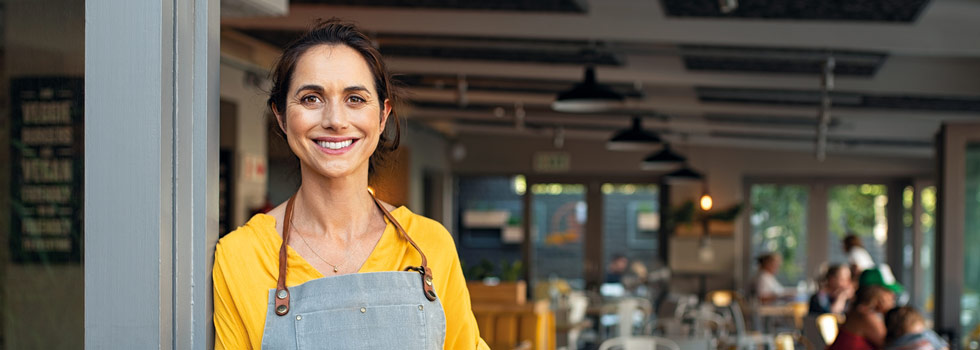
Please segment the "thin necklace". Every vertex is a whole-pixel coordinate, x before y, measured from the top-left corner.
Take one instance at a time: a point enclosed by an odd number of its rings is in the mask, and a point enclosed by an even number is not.
[[[356,241],[354,249],[352,250],[348,250],[345,259],[339,264],[332,264],[325,259],[317,253],[316,249],[311,246],[303,236],[305,235],[299,230],[295,228],[295,224],[291,219],[290,222],[293,226],[292,228],[296,230],[299,236],[304,243],[311,251],[318,258],[325,263],[333,268],[333,272],[336,273],[339,271],[339,267],[342,267],[350,259],[351,253],[353,250],[357,250],[359,247],[360,241],[352,237]]]

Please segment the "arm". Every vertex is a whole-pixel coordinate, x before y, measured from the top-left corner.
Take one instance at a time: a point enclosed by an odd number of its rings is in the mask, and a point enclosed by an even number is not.
[[[847,298],[842,297],[838,297],[830,306],[829,311],[831,313],[840,314],[844,313],[847,301]]]
[[[225,272],[222,266],[226,262],[219,243],[216,248],[214,266],[212,271],[214,307],[213,318],[215,330],[215,342],[214,346],[215,350],[230,349],[247,349],[252,348],[248,342],[247,332],[240,314],[237,309],[227,283]]]
[[[836,293],[834,302],[830,305],[829,310],[831,313],[842,314],[844,313],[848,301],[853,294],[853,289],[847,289]]]
[[[864,325],[862,333],[865,338],[877,348],[880,348],[884,347],[887,330],[883,320],[874,313],[866,312],[862,312],[863,324]]]
[[[441,292],[444,311],[446,315],[446,338],[445,349],[470,349],[489,350],[488,346],[480,336],[478,327],[473,313],[469,294],[459,261],[458,254],[453,246],[451,253],[453,255],[445,290]]]

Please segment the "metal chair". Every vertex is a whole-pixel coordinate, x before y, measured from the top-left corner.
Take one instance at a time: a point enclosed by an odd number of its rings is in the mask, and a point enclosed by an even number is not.
[[[655,350],[659,348],[673,350],[681,350],[680,346],[675,342],[666,338],[654,336],[631,336],[627,337],[618,337],[607,340],[600,344],[599,350],[609,350],[613,349],[630,350]]]
[[[577,349],[578,340],[583,330],[591,326],[591,322],[585,318],[589,302],[588,298],[583,292],[571,292],[568,297],[569,312],[568,315],[568,323],[570,327],[567,334],[568,340],[568,345],[570,349]]]
[[[735,329],[735,338],[731,345],[738,349],[754,349],[761,345],[765,345],[770,349],[774,348],[774,341],[772,335],[758,334],[751,334],[747,332],[744,319],[739,302],[740,298],[734,291],[728,290],[711,291],[706,297],[708,302],[718,310],[724,310],[728,311],[723,316],[730,317]]]

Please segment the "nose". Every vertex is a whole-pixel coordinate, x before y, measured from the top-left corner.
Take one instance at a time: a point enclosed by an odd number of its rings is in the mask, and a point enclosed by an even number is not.
[[[336,101],[327,104],[326,108],[322,108],[321,123],[321,127],[330,130],[342,130],[347,129],[350,125],[350,118],[348,109],[342,107],[342,101]]]

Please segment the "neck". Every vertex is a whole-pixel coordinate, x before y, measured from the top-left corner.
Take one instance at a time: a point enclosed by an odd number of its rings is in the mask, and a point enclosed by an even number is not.
[[[339,178],[326,178],[304,167],[302,171],[302,183],[296,194],[295,205],[292,221],[303,231],[315,236],[324,235],[329,239],[348,242],[356,235],[363,234],[367,229],[371,221],[380,216],[372,197],[367,189],[368,185],[366,168],[363,175],[355,174]]]

